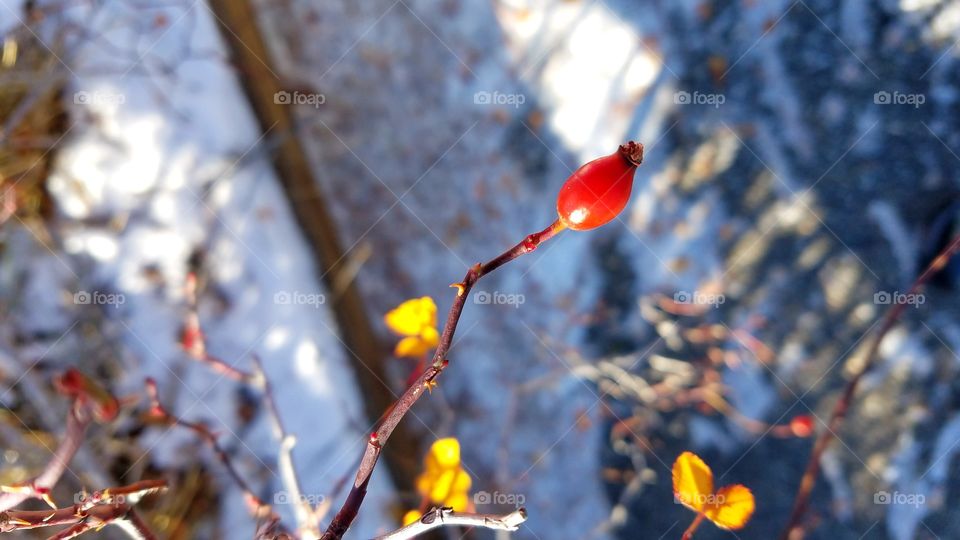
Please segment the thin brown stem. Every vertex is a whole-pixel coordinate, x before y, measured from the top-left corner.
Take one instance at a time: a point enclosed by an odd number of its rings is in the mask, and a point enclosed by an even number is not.
[[[684,532],[681,538],[683,540],[691,540],[696,531],[705,519],[705,515],[703,513],[699,513],[694,520],[690,525]]]
[[[253,375],[236,367],[217,357],[208,353],[205,336],[201,327],[198,308],[198,280],[195,273],[190,272],[187,276],[184,292],[186,297],[188,311],[183,324],[180,341],[181,346],[186,353],[197,362],[205,364],[215,371],[237,381],[248,382],[252,380]]]
[[[822,456],[829,444],[837,434],[848,411],[859,383],[876,362],[880,345],[907,307],[905,302],[893,304],[886,313],[865,355],[865,359],[860,368],[849,380],[841,396],[834,407],[825,429],[821,432],[816,441],[799,486],[790,516],[779,540],[797,540],[803,537],[804,531],[800,522],[808,507],[810,497],[818,475]],[[932,277],[943,269],[949,261],[960,249],[960,236],[956,236],[937,256],[914,282],[908,294],[917,294]]]
[[[432,362],[385,414],[379,425],[369,438],[354,483],[346,500],[324,533],[322,540],[339,540],[353,522],[365,497],[369,482],[383,447],[400,421],[425,392],[431,390],[436,384],[436,380],[448,364],[447,356],[470,290],[479,279],[511,261],[532,251],[564,230],[565,226],[558,220],[542,231],[530,235],[513,247],[490,261],[472,266],[462,281],[450,286],[457,289],[457,294],[451,307]]]
[[[252,488],[236,468],[225,449],[219,444],[217,435],[202,423],[186,421],[172,414],[160,403],[156,382],[152,379],[148,378],[146,382],[147,391],[151,401],[151,407],[149,413],[149,419],[163,424],[179,426],[193,432],[205,443],[209,446],[231,478],[244,494],[251,514],[258,519],[263,518],[279,520],[271,506],[256,495]]]

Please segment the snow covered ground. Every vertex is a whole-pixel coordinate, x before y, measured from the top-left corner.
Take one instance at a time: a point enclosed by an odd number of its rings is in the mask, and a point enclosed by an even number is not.
[[[299,437],[293,455],[301,472],[304,492],[315,505],[353,471],[369,428],[316,269],[262,148],[259,128],[228,64],[212,15],[203,3],[185,2],[149,8],[120,1],[70,9],[63,15],[97,38],[76,37],[63,60],[71,75],[67,99],[76,122],[61,148],[49,188],[65,219],[56,221],[59,244],[51,253],[37,247],[13,264],[27,277],[23,317],[54,336],[69,333],[80,319],[100,310],[126,350],[120,394],[142,393],[144,377],[154,377],[176,413],[189,420],[207,420],[268,500],[285,489],[275,473],[278,446],[263,415],[251,428],[238,434],[237,383],[185,357],[177,342],[185,312],[184,286],[190,256],[197,251],[206,259],[208,289],[199,302],[209,352],[250,371],[250,355],[257,354],[277,388],[276,399],[287,429]],[[196,446],[196,437],[181,430],[156,430],[146,437],[144,459],[160,465],[183,465],[184,449]],[[385,507],[392,497],[387,474],[375,476],[372,491],[356,526],[357,537],[368,537],[392,524]],[[254,529],[241,495],[222,474],[224,529],[249,535]],[[0,12],[4,28],[15,23],[18,7],[9,3]],[[94,305],[73,305],[74,294],[86,292]],[[293,525],[291,504],[276,506],[289,524]],[[57,364],[71,364],[71,355],[61,350]],[[112,300],[118,305],[95,306]]]

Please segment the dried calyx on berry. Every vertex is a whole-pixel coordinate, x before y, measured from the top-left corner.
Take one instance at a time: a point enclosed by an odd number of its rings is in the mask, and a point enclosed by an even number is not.
[[[560,190],[557,201],[557,209],[560,221],[567,227],[574,230],[588,230],[604,225],[617,217],[629,201],[636,169],[643,162],[644,148],[641,143],[630,141],[620,146],[616,152],[594,160],[582,166],[569,177]]]

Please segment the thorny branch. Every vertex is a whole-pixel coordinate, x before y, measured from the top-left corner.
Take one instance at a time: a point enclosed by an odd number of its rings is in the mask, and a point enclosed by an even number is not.
[[[907,307],[907,303],[896,303],[887,312],[865,355],[865,359],[860,368],[849,380],[841,396],[835,405],[826,424],[826,429],[821,432],[816,441],[799,486],[791,514],[780,537],[781,540],[798,540],[806,534],[800,522],[808,507],[809,499],[818,475],[822,456],[829,444],[839,431],[850,406],[859,383],[876,362],[881,343]],[[932,277],[943,269],[949,261],[960,249],[960,236],[956,236],[937,256],[914,282],[907,294],[917,294]]]
[[[60,508],[53,501],[51,491],[67,469],[82,443],[87,428],[93,421],[106,422],[115,419],[119,410],[119,402],[107,391],[72,367],[54,380],[57,390],[72,400],[68,413],[66,432],[53,458],[42,472],[30,482],[12,486],[0,486],[0,529],[0,533],[55,526],[70,525],[49,538],[53,540],[73,538],[92,530],[97,530],[108,525],[117,525],[133,538],[149,540],[155,538],[146,525],[134,512],[133,507],[144,496],[166,490],[165,480],[146,480],[119,487],[106,489],[78,497],[72,506]],[[51,510],[31,511],[10,509],[30,498],[39,498],[50,506]]]
[[[512,248],[488,262],[471,267],[462,281],[450,286],[457,289],[457,294],[451,307],[432,362],[386,413],[380,424],[370,436],[354,483],[346,500],[324,533],[322,540],[339,540],[353,522],[365,497],[370,479],[383,447],[400,421],[426,390],[431,390],[437,384],[436,380],[448,364],[447,355],[468,295],[471,289],[479,279],[518,257],[533,251],[541,244],[552,238],[564,230],[564,226],[559,220],[542,231],[530,235]]]
[[[73,538],[91,530],[96,530],[111,524],[120,526],[134,538],[152,540],[154,536],[133,510],[133,506],[145,496],[164,491],[168,484],[163,480],[147,480],[128,485],[96,492],[71,506],[49,510],[31,511],[10,510],[0,513],[0,533],[66,525],[71,526],[50,537],[53,540]]]

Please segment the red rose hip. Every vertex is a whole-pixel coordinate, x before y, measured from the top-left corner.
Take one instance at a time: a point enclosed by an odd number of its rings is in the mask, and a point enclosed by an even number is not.
[[[614,219],[624,208],[629,201],[636,169],[642,163],[644,150],[642,144],[632,141],[620,146],[615,153],[594,160],[582,166],[569,177],[560,190],[557,201],[557,209],[560,221],[567,227],[574,230],[589,230],[603,225]]]

